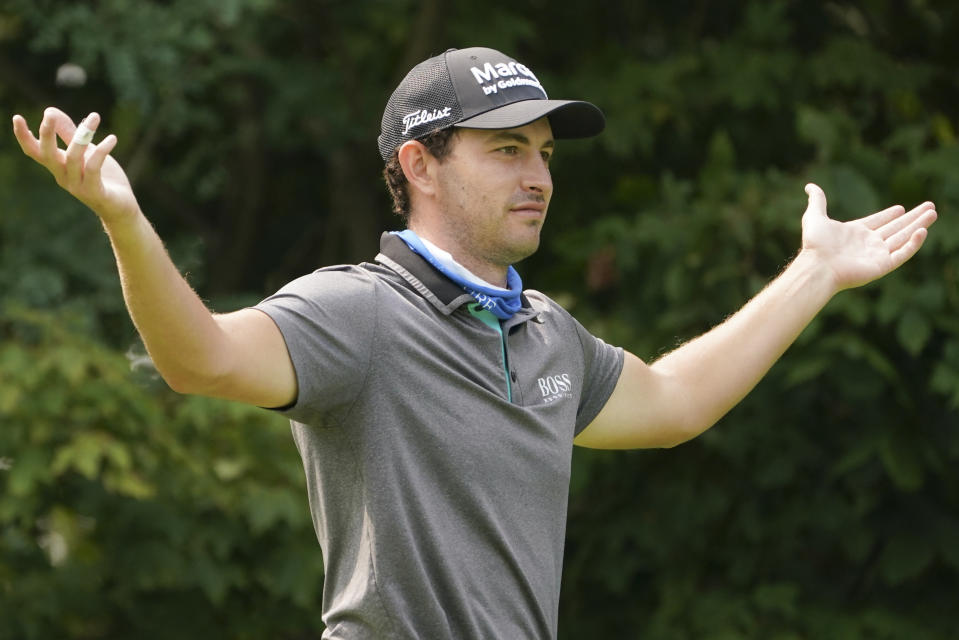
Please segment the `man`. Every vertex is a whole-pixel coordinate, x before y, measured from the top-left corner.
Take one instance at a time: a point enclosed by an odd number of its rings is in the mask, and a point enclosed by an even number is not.
[[[36,139],[18,115],[13,126],[24,152],[54,173],[58,183],[98,213],[112,242],[129,311],[159,371],[174,389],[278,408],[291,418],[294,437],[304,463],[312,512],[326,567],[323,609],[327,638],[555,638],[572,443],[597,448],[670,447],[694,437],[713,424],[749,391],[832,295],[889,273],[917,252],[937,214],[931,202],[907,211],[897,205],[851,223],[829,220],[823,191],[809,184],[801,252],[779,277],[729,320],[650,365],[590,335],[558,305],[537,291],[524,291],[512,264],[536,251],[552,193],[549,165],[555,139],[597,135],[605,125],[601,111],[587,102],[550,100],[530,68],[490,48],[449,50],[414,67],[387,102],[378,143],[396,210],[408,220],[408,230],[384,236],[375,263],[324,269],[294,281],[256,307],[221,315],[210,313],[175,269],[142,212],[119,165],[108,155],[118,141],[111,134],[96,146],[88,142],[100,119],[93,113],[78,129],[62,111],[47,109]],[[58,149],[56,135],[69,145]]]

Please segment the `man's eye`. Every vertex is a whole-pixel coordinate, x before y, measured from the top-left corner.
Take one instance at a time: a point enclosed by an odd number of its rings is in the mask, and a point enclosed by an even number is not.
[[[545,162],[549,162],[551,158],[551,153],[550,153],[546,151],[542,151],[541,154],[542,157]]]
[[[518,147],[514,146],[506,146],[500,148],[500,151],[506,154],[510,155],[514,155],[518,153]]]

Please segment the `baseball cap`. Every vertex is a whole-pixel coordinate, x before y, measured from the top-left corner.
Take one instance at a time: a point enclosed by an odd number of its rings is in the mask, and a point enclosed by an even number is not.
[[[409,72],[390,97],[383,115],[378,143],[381,156],[385,162],[402,143],[451,126],[484,129],[504,129],[522,126],[548,115],[554,138],[584,138],[599,134],[605,126],[605,118],[600,109],[589,102],[570,100],[551,100],[535,75],[529,68],[497,50],[481,47],[452,49],[418,64]]]

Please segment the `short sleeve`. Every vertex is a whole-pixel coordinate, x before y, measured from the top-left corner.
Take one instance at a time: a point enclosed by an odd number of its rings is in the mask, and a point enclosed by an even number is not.
[[[571,318],[583,349],[584,363],[583,388],[577,412],[575,431],[575,436],[583,431],[600,412],[612,394],[621,374],[624,363],[624,353],[622,348],[612,346],[588,332],[579,322]]]
[[[371,275],[359,268],[346,266],[322,269],[293,281],[254,307],[270,316],[282,334],[295,369],[298,391],[295,403],[278,411],[298,422],[315,426],[336,426],[352,405],[366,379],[371,360],[376,322],[375,285]]]

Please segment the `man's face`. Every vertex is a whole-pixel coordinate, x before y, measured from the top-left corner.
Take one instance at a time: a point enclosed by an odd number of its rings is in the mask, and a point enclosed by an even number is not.
[[[453,143],[453,150],[438,167],[437,192],[438,203],[441,207],[446,235],[455,241],[463,259],[480,260],[500,266],[512,264],[536,252],[552,191],[549,160],[553,150],[553,138],[548,120],[543,118],[525,126],[502,130],[460,129]]]

